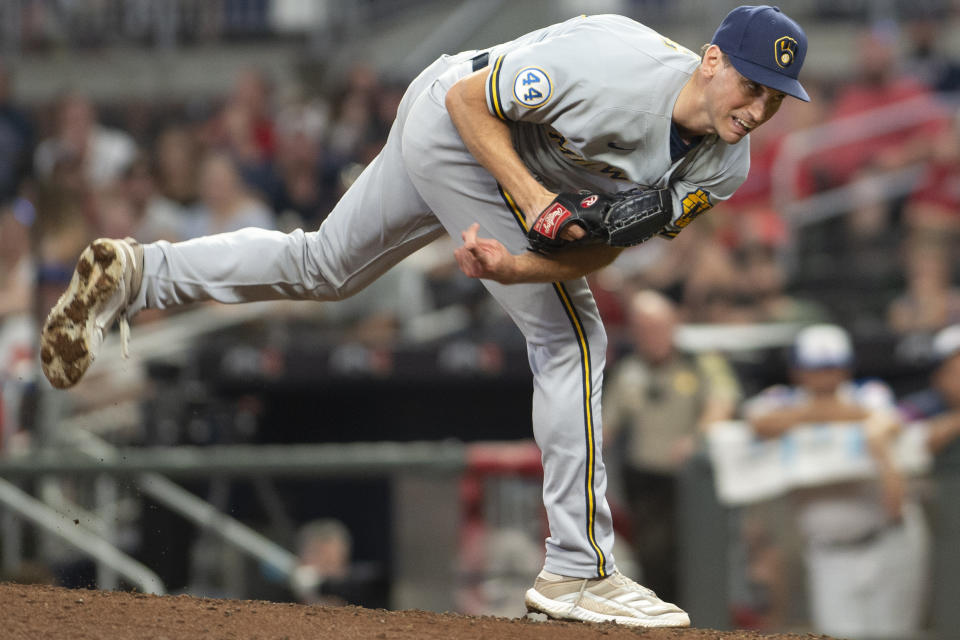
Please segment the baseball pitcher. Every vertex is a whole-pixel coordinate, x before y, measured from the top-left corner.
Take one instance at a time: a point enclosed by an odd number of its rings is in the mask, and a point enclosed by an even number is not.
[[[316,231],[284,233],[252,228],[173,244],[100,239],[83,251],[70,286],[50,313],[42,332],[41,357],[44,373],[56,388],[73,386],[90,366],[106,332],[118,318],[125,343],[127,318],[145,308],[167,308],[202,300],[236,303],[272,299],[338,300],[356,293],[405,257],[445,233],[464,240],[455,257],[466,275],[480,279],[525,335],[534,382],[533,428],[544,466],[543,498],[549,521],[545,566],[526,596],[527,607],[551,617],[649,627],[689,626],[688,614],[617,572],[601,451],[600,396],[607,338],[584,276],[610,263],[623,249],[656,235],[671,238],[745,181],[749,162],[749,133],[774,115],[786,95],[809,100],[797,78],[808,47],[803,29],[776,8],[742,6],[729,13],[699,56],[638,22],[616,15],[577,17],[486,49],[440,57],[409,84],[386,144]]]

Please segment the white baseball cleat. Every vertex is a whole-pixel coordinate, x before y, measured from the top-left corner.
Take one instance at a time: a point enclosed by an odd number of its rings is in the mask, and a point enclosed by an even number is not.
[[[43,372],[54,388],[69,388],[78,382],[92,364],[104,339],[104,335],[119,317],[123,356],[127,356],[129,329],[125,310],[138,291],[142,276],[143,248],[132,240],[98,239],[91,243],[81,254],[69,286],[49,313],[41,332],[40,351]]]
[[[675,605],[660,600],[653,591],[634,582],[617,571],[606,577],[589,579],[560,576],[543,570],[538,576],[533,587],[526,592],[525,601],[528,611],[544,613],[551,618],[601,623],[608,622],[637,627],[687,627],[691,624],[688,614]]]

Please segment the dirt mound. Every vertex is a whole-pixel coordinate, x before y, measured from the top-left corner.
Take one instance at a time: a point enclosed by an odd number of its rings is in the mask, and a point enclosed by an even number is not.
[[[162,640],[200,639],[281,640],[449,640],[453,639],[486,640],[512,639],[523,640],[611,640],[642,637],[646,640],[806,640],[827,637],[802,634],[763,635],[751,632],[723,632],[701,629],[635,630],[608,624],[602,625],[468,616],[417,611],[392,611],[347,607],[324,607],[254,601],[220,600],[181,596],[154,596],[128,592],[112,592],[0,583],[0,635],[7,640],[34,640],[46,638],[81,640],[151,639]]]

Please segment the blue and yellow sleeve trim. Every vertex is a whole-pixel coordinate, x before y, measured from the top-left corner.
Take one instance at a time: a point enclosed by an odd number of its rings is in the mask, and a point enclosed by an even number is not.
[[[488,79],[488,83],[487,90],[490,97],[490,104],[495,115],[502,120],[507,120],[503,110],[503,106],[500,94],[500,75],[504,56],[502,55],[497,58],[492,66]]]

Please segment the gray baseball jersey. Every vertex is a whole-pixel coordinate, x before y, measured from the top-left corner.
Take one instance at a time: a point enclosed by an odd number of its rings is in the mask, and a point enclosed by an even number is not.
[[[586,188],[608,193],[640,185],[649,188],[671,188],[674,206],[673,222],[663,235],[672,236],[719,200],[726,199],[745,181],[749,167],[749,140],[736,145],[723,144],[716,136],[706,136],[694,150],[675,162],[671,157],[670,141],[672,110],[680,92],[699,63],[699,56],[647,27],[622,16],[606,15],[576,18],[535,32],[491,49],[491,72],[487,85],[488,110],[510,124],[517,150],[530,169],[556,192]]]
[[[212,299],[228,303],[284,298],[335,300],[354,294],[412,252],[446,232],[456,239],[472,222],[480,223],[480,236],[496,238],[515,254],[525,251],[528,220],[466,148],[444,105],[447,89],[490,59],[490,111],[510,122],[520,154],[540,180],[553,187],[615,190],[640,184],[673,187],[678,197],[671,234],[735,189],[747,172],[747,143],[732,148],[715,140],[703,140],[688,161],[671,161],[669,143],[672,103],[698,62],[691,55],[648,29],[621,17],[576,18],[491,49],[487,58],[476,51],[441,57],[417,77],[407,89],[384,149],[349,189],[317,231],[284,233],[253,228],[169,245],[163,242],[144,246],[144,279],[140,294],[128,312]],[[614,569],[612,520],[605,497],[606,478],[601,456],[600,395],[607,342],[599,314],[585,279],[547,284],[504,285],[482,281],[525,335],[534,382],[532,424],[544,465],[543,496],[549,523],[545,568],[557,574],[580,577],[606,576]]]

